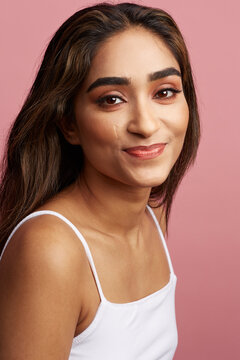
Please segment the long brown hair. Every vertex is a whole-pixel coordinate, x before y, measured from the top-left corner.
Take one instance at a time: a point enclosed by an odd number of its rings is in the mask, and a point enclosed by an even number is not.
[[[2,248],[12,230],[18,222],[61,190],[75,181],[81,172],[83,161],[83,155],[80,146],[70,145],[64,138],[59,128],[59,123],[63,117],[70,119],[73,115],[73,100],[88,72],[93,58],[100,45],[109,37],[132,26],[142,26],[160,37],[171,51],[180,66],[184,92],[189,108],[189,121],[184,143],[181,153],[164,183],[152,189],[149,204],[154,207],[162,205],[165,210],[167,223],[174,194],[183,176],[190,164],[194,161],[199,143],[200,133],[199,120],[196,97],[188,54],[183,38],[175,22],[169,14],[162,10],[129,3],[114,4],[102,3],[78,11],[67,20],[63,24],[54,35],[48,46],[43,60],[33,85],[25,102],[10,131],[2,167],[2,178],[0,186],[0,202],[1,206],[0,215],[0,239]]]

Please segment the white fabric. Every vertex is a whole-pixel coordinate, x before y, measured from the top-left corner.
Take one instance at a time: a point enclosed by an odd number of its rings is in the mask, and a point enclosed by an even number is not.
[[[108,301],[104,296],[91,253],[87,243],[83,236],[73,224],[63,216],[56,212],[48,210],[38,211],[31,214],[22,220],[15,228],[8,239],[1,255],[0,260],[8,243],[15,232],[24,222],[33,217],[45,214],[54,215],[61,219],[70,226],[84,246],[85,250],[95,278],[101,301],[94,319],[88,327],[80,334],[73,339],[69,360],[172,360],[178,343],[178,338],[175,314],[175,290],[177,278],[174,273],[170,257],[164,237],[158,222],[151,208],[147,207],[153,218],[158,230],[168,260],[170,271],[170,279],[167,285],[155,292],[139,300],[127,303],[113,303]]]

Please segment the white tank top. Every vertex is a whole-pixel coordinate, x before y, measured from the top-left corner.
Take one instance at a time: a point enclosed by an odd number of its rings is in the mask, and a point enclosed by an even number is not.
[[[84,246],[96,283],[101,300],[99,307],[93,320],[89,326],[81,333],[73,339],[69,360],[172,360],[178,343],[178,338],[175,314],[175,290],[177,278],[174,273],[171,261],[164,237],[158,222],[151,208],[147,206],[148,209],[153,218],[158,230],[167,257],[170,270],[170,280],[164,287],[157,291],[136,301],[125,303],[113,303],[107,300],[104,295],[102,289],[90,250],[86,241],[80,232],[70,221],[60,214],[56,212],[48,210],[38,211],[31,214],[24,218],[14,229],[8,239],[3,249],[0,260],[8,243],[15,232],[23,223],[29,219],[40,215],[47,214],[56,216],[61,219],[70,226]]]

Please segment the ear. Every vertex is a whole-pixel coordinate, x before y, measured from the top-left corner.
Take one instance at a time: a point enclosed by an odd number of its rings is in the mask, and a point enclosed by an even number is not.
[[[60,130],[62,133],[64,137],[70,144],[75,145],[81,145],[80,143],[79,136],[79,132],[76,122],[75,124],[75,120],[68,117],[63,117],[59,124],[58,123]]]

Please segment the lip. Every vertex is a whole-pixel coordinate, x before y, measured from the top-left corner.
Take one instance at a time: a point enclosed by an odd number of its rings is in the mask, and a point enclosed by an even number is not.
[[[150,159],[158,157],[164,150],[166,145],[166,143],[158,143],[148,146],[140,146],[124,149],[125,152],[131,156],[142,159]]]

